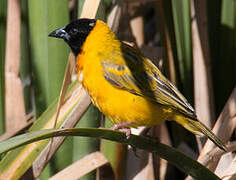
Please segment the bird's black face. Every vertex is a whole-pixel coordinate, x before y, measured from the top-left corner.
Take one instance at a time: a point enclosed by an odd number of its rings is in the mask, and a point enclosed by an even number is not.
[[[96,24],[96,20],[94,19],[79,19],[72,22],[66,26],[61,28],[57,29],[49,34],[49,36],[58,38],[62,38],[70,47],[75,56],[76,56],[80,53],[81,49],[81,47],[85,41],[90,32],[94,27]]]

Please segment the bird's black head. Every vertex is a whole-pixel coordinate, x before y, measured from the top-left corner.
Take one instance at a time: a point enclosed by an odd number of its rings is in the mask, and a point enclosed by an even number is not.
[[[49,34],[49,36],[58,38],[62,38],[70,47],[75,56],[76,56],[80,53],[81,49],[81,47],[85,41],[90,32],[94,27],[96,24],[96,20],[94,19],[87,19],[83,18],[85,19],[79,19],[72,22],[66,26],[55,30]]]

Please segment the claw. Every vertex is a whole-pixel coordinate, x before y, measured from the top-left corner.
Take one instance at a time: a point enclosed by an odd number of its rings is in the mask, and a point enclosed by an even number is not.
[[[130,128],[127,128],[128,125],[132,124],[132,122],[123,122],[125,123],[116,124],[111,128],[109,129],[114,130],[120,130],[120,131],[125,133],[127,139],[129,139],[129,138],[131,134],[131,132]]]
[[[129,138],[131,134],[131,129],[129,128],[123,128],[118,130],[120,130],[120,131],[125,133],[127,139],[129,139]]]

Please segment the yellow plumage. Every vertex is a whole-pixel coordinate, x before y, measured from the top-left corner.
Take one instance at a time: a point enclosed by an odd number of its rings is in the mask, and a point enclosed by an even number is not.
[[[82,48],[83,53],[77,56],[77,61],[78,76],[83,72],[83,76],[82,83],[83,85],[89,93],[93,103],[115,124],[117,124],[128,121],[131,122],[135,122],[130,126],[134,127],[142,125],[150,126],[157,125],[161,123],[161,121],[167,120],[166,118],[171,116],[172,109],[167,107],[159,108],[159,104],[157,105],[145,98],[131,93],[127,91],[114,87],[111,83],[107,81],[103,75],[103,71],[102,62],[106,63],[112,61],[116,64],[121,64],[125,65],[125,62],[122,56],[120,49],[120,43],[110,31],[101,21],[97,21],[96,28],[92,32],[87,38]],[[122,76],[121,72],[116,72],[114,69],[114,73]]]
[[[164,77],[156,66],[148,59],[143,56],[138,50],[120,42],[106,24],[101,21],[97,20],[82,19],[70,24],[63,29],[63,33],[66,32],[62,37],[70,46],[75,55],[77,56],[76,61],[77,73],[80,80],[84,87],[88,92],[94,104],[115,124],[120,124],[126,122],[128,127],[146,126],[149,127],[157,125],[166,120],[174,120],[192,132],[199,135],[206,135],[223,150],[224,147],[220,140],[208,129],[204,125],[198,121],[193,109],[191,106],[178,90]],[[56,37],[60,36],[52,34]],[[79,44],[77,49],[76,44]],[[86,28],[89,29],[87,33]]]

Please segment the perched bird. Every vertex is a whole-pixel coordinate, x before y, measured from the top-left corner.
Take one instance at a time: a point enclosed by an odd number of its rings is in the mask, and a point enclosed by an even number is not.
[[[94,105],[114,123],[116,128],[133,127],[144,126],[149,127],[157,125],[166,120],[174,120],[193,133],[199,135],[205,135],[209,138],[220,148],[225,150],[223,143],[204,125],[198,120],[192,107],[184,97],[170,81],[164,77],[160,71],[149,59],[145,58],[139,50],[119,41],[115,35],[105,23],[99,20],[91,19],[79,19],[72,22],[66,26],[56,30],[49,34],[49,36],[63,39],[70,47],[76,58],[76,68],[78,77],[82,84],[89,94]]]

